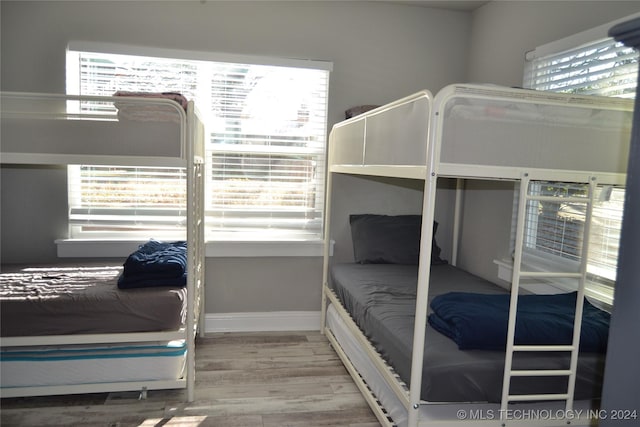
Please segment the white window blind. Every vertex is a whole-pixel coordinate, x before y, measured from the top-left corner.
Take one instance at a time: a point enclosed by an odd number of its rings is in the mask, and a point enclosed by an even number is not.
[[[278,66],[115,54],[69,50],[67,64],[68,93],[84,95],[112,95],[115,91],[179,92],[196,102],[205,122],[207,163],[206,208],[208,232],[251,232],[254,239],[259,233],[276,238],[291,236],[318,237],[321,233],[326,142],[326,119],[329,70],[308,67]],[[133,168],[84,165],[69,168],[70,225],[72,238],[99,233],[110,237],[131,236],[152,231],[162,234],[172,233],[183,228],[185,199],[183,170],[173,168]],[[82,108],[100,108],[93,104]]]
[[[540,55],[538,50],[544,51],[549,49],[538,49],[527,56],[524,78],[524,86],[533,89],[587,95],[612,96],[631,98],[635,96],[638,68],[638,53],[609,38],[603,38],[569,48]],[[582,235],[585,218],[584,205],[565,203],[559,198],[559,202],[532,202],[526,216],[525,249],[543,258],[560,260],[568,265],[586,255],[581,253]],[[587,253],[589,281],[587,294],[611,304],[613,296],[612,288],[615,282],[624,197],[624,188],[598,186],[593,214],[589,255]],[[541,195],[587,195],[586,185],[567,183],[536,183],[532,191]]]
[[[221,64],[215,66],[211,74],[211,106],[215,119],[212,125],[211,158],[211,181],[213,190],[208,205],[208,215],[213,229],[262,231],[270,230],[276,234],[302,232],[319,235],[321,230],[323,198],[327,87],[327,72],[307,69],[291,69],[284,73],[280,67],[227,65]]]
[[[525,87],[541,90],[588,95],[614,96],[631,98],[635,95],[638,55],[634,49],[623,45],[610,38],[601,40],[564,51],[533,59],[526,62],[524,81]]]
[[[582,253],[583,235],[586,213],[586,204],[568,202],[562,199],[569,197],[588,198],[588,186],[584,184],[552,182],[538,182],[531,182],[530,194],[556,197],[558,201],[529,201],[527,208],[524,245],[526,250],[535,250],[551,256],[561,257],[570,261],[579,261],[586,255]],[[610,186],[597,186],[590,233],[589,253],[586,254],[588,261],[588,273],[611,281],[615,281],[615,275],[619,238],[619,231],[621,227],[624,196],[622,189]]]
[[[168,168],[74,165],[69,167],[70,212],[69,222],[73,237],[85,236],[117,238],[130,237],[149,237],[178,238],[182,236],[185,225],[186,196],[185,191],[186,176],[184,170],[179,168]]]

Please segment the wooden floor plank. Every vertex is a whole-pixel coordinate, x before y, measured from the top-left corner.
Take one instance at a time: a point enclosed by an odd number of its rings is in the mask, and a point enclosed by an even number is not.
[[[379,426],[378,422],[372,423],[362,423],[362,418],[368,416],[366,412],[367,408],[361,409],[340,410],[332,411],[311,411],[295,413],[283,413],[263,416],[263,427],[298,427],[329,426],[344,425],[349,426],[360,425]]]
[[[184,403],[185,390],[149,390],[147,400],[138,400],[139,394],[135,392],[1,399],[0,424],[4,426],[156,426],[293,427],[334,426],[357,427],[375,427],[379,424],[326,339],[320,332],[297,332],[249,333],[217,333],[198,340],[196,356],[196,400],[188,404]]]

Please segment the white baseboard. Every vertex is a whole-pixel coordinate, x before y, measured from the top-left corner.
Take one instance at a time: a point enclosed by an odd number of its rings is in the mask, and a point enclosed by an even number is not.
[[[209,313],[205,315],[205,332],[252,332],[275,331],[287,331],[320,330],[321,315],[320,311],[282,311],[280,312],[227,313]]]

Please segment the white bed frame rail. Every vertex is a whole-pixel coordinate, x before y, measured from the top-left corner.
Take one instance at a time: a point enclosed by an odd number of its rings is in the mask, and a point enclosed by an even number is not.
[[[537,426],[590,425],[590,418],[578,419],[572,411],[586,268],[586,261],[582,263],[580,271],[571,275],[579,280],[573,345],[561,347],[514,346],[515,316],[520,279],[538,274],[558,278],[563,272],[534,273],[520,269],[523,239],[524,205],[531,196],[527,192],[530,180],[586,183],[591,186],[590,199],[580,199],[588,205],[587,223],[589,222],[595,183],[624,186],[631,129],[633,102],[629,100],[558,94],[485,85],[462,84],[444,87],[434,99],[429,91],[423,91],[334,125],[329,142],[329,161],[325,225],[325,248],[323,270],[322,326],[334,345],[340,345],[326,325],[326,309],[330,302],[335,305],[339,303],[329,286],[329,276],[331,228],[332,175],[336,173],[395,177],[424,180],[420,263],[418,273],[416,317],[414,332],[410,388],[400,384],[379,354],[369,344],[362,347],[408,412],[408,427],[462,424],[496,426],[518,425]],[[507,411],[511,402],[564,400],[566,418],[510,420],[449,419],[434,421],[427,411],[439,405],[421,400],[422,363],[427,319],[431,249],[437,181],[439,177],[458,178],[453,248],[457,249],[462,193],[462,178],[521,181],[521,193],[512,288],[502,403],[493,410]],[[515,351],[571,351],[571,367],[561,371],[511,370],[511,361]],[[568,392],[561,395],[510,395],[509,385],[513,376],[545,376],[569,376]],[[347,356],[338,351],[363,392],[368,388]],[[372,407],[382,425],[393,425],[386,410],[378,403]],[[337,311],[354,332],[361,334],[344,309]],[[589,226],[587,226],[584,250],[587,254]],[[379,401],[374,396],[367,399],[370,403]],[[457,256],[454,252],[452,259],[454,266]]]
[[[204,335],[205,267],[204,210],[205,151],[204,147],[205,129],[193,100],[188,102],[186,110],[175,101],[162,98],[138,97],[80,96],[36,93],[2,92],[0,96],[2,139],[0,162],[4,164],[102,164],[113,165],[183,167],[187,170],[187,213],[186,236],[187,242],[187,322],[184,328],[174,331],[141,333],[93,334],[28,337],[6,337],[1,339],[1,347],[143,342],[185,340],[187,344],[186,367],[182,378],[166,381],[142,381],[54,386],[5,388],[0,391],[2,397],[117,391],[187,388],[187,401],[195,400],[195,335]],[[149,112],[150,120],[119,118],[115,111],[118,103],[125,103],[127,107]],[[81,102],[90,102],[101,107],[90,113],[80,111]]]

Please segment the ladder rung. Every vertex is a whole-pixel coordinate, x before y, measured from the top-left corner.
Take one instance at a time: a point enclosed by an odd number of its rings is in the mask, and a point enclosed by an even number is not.
[[[511,370],[511,376],[516,376],[520,377],[529,376],[533,377],[536,376],[567,376],[571,375],[571,370]]]
[[[589,204],[589,198],[585,197],[568,197],[548,196],[529,195],[529,193],[526,197],[527,200],[544,201],[554,202],[559,203],[580,203]]]
[[[513,348],[514,352],[516,351],[529,352],[546,352],[561,351],[559,352],[566,351],[573,351],[574,346],[570,345],[515,345]]]
[[[552,272],[544,271],[540,272],[528,271],[520,271],[520,277],[529,278],[534,278],[538,277],[545,278],[574,278],[578,279],[582,277],[582,273],[572,272]]]
[[[542,401],[561,400],[565,400],[569,399],[569,394],[532,394],[530,395],[509,395],[508,398],[509,401],[531,401],[535,400]]]

